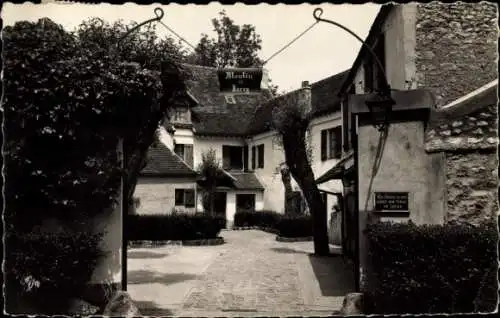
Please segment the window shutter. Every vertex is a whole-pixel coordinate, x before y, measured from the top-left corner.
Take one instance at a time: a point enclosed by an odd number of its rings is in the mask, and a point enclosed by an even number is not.
[[[256,148],[254,145],[252,148],[252,170],[254,170],[256,166]]]
[[[229,147],[225,146],[223,146],[222,149],[222,155],[223,159],[222,161],[223,169],[225,170],[229,169],[230,165],[230,151]]]
[[[321,133],[321,160],[324,161],[327,159],[327,132],[326,130],[322,130]]]
[[[178,206],[183,206],[184,204],[184,190],[182,189],[175,189],[175,205]]]
[[[195,191],[192,189],[186,189],[184,192],[184,197],[185,202],[184,203],[185,207],[187,207],[191,208],[195,206]]]
[[[193,154],[193,145],[185,145],[184,148],[184,159],[187,164],[191,167],[193,167],[194,163]]]
[[[341,126],[334,128],[335,144],[335,150],[334,148],[335,154],[335,158],[341,158],[342,154],[342,128]]]
[[[264,168],[264,146],[263,144],[258,146],[258,168]]]
[[[243,167],[244,171],[248,171],[249,159],[249,147],[247,146],[244,147],[243,160]]]

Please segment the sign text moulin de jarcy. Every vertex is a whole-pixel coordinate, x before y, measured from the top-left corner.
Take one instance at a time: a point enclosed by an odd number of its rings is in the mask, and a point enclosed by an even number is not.
[[[228,68],[224,69],[220,69],[218,72],[219,83],[221,92],[232,93],[244,93],[259,92],[261,88],[261,82],[263,77],[263,73],[262,69],[258,68]]]

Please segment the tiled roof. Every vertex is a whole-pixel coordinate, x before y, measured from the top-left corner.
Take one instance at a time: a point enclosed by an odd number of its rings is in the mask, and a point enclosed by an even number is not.
[[[349,70],[339,73],[314,83],[311,85],[312,103],[312,109],[315,116],[320,116],[332,112],[339,111],[341,107],[341,102],[338,96],[338,93],[343,82],[349,73]]]
[[[229,172],[235,179],[233,182],[236,189],[241,190],[264,190],[264,188],[253,172]]]
[[[172,151],[159,141],[157,144],[149,148],[147,156],[148,156],[146,167],[141,170],[141,176],[151,176],[174,177],[196,177],[197,173],[192,169],[178,156]]]
[[[271,98],[271,93],[267,90],[263,90],[262,93],[242,94],[237,94],[233,95],[235,103],[228,103],[224,95],[220,91],[219,81],[216,68],[200,66],[190,65],[185,64],[184,67],[190,75],[187,84],[190,93],[198,102],[200,106],[192,109],[194,132],[199,135],[238,136],[242,136],[246,135],[249,121],[258,105]]]
[[[349,70],[347,70],[311,84],[311,103],[313,116],[316,117],[322,116],[332,112],[340,111],[341,107],[341,102],[338,96],[338,92],[345,78],[349,74]],[[278,104],[280,97],[277,97],[259,106],[252,117],[252,123],[249,128],[249,133],[254,134],[265,132],[272,129],[272,114],[273,110]],[[293,94],[299,91],[297,90],[287,94]]]
[[[426,148],[427,152],[448,151],[467,149],[494,149],[498,146],[497,129],[498,107],[497,91],[498,85],[497,84],[461,102],[449,107],[438,110],[434,110],[431,114],[430,123],[425,136]]]
[[[348,160],[354,157],[354,152],[351,151],[344,157],[340,160],[330,169],[324,173],[324,174],[317,178],[315,182],[318,184],[324,183],[331,180],[342,179],[345,169],[345,165]]]

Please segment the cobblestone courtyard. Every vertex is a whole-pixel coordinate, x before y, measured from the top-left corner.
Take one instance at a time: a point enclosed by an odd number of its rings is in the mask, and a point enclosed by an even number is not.
[[[252,316],[293,315],[305,316],[330,315],[340,309],[345,294],[353,291],[353,280],[352,265],[347,264],[341,256],[317,257],[310,255],[313,251],[313,242],[284,243],[275,241],[275,235],[256,230],[247,231],[223,231],[221,235],[226,239],[225,245],[215,246],[139,248],[129,249],[128,256],[129,279],[128,290],[143,315],[208,316]]]

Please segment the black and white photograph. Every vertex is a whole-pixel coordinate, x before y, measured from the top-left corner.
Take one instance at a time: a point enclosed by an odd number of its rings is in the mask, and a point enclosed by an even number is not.
[[[499,31],[498,5],[493,2],[323,3],[210,2],[202,3],[116,3],[43,0],[36,2],[6,2],[1,5],[2,33],[2,140],[3,286],[5,315],[148,317],[321,317],[337,316],[498,313],[499,294],[498,47]]]

